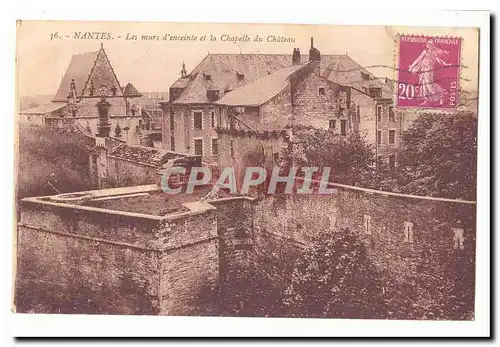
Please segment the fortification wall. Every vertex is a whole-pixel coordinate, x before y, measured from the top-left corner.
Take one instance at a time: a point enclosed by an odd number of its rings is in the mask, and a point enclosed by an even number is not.
[[[197,211],[190,212],[166,221],[156,233],[156,246],[162,250],[159,256],[159,287],[160,309],[159,314],[178,315],[200,315],[210,314],[213,297],[217,291],[219,278],[219,259],[218,255],[219,241],[217,234],[217,219],[215,208],[207,204],[201,204]]]
[[[451,272],[455,272],[466,261],[472,270],[475,256],[475,204],[450,200],[406,196],[337,185],[337,194],[328,196],[308,195],[289,195],[265,197],[256,204],[254,219],[254,265],[257,271],[271,279],[279,286],[284,286],[288,283],[293,264],[301,249],[310,244],[312,237],[323,231],[339,232],[346,227],[356,230],[365,244],[369,256],[373,263],[388,276],[397,281],[411,283],[424,273],[438,280]],[[473,273],[468,278],[469,282],[461,284],[468,290],[474,290]],[[462,234],[453,229],[464,229]]]
[[[372,263],[388,276],[388,286],[395,281],[410,285],[423,280],[430,288],[430,295],[443,295],[433,292],[432,283],[441,283],[446,276],[465,267],[468,272],[460,284],[464,291],[474,291],[475,226],[475,203],[443,199],[411,196],[332,184],[337,190],[335,195],[272,195],[258,198],[236,197],[204,202],[186,203],[187,212],[161,217],[50,203],[29,199],[23,201],[18,234],[17,306],[20,312],[26,307],[37,307],[46,312],[65,312],[140,314],[208,314],[218,287],[235,291],[244,290],[254,275],[264,276],[278,287],[285,287],[300,251],[321,232],[341,232],[345,226],[358,232],[365,244]]]
[[[23,202],[18,231],[17,245],[18,261],[16,285],[16,303],[18,311],[24,312],[26,308],[37,311],[59,313],[154,314],[158,312],[157,286],[158,270],[158,256],[156,251],[148,246],[152,237],[151,230],[157,227],[158,221],[128,216],[101,213],[79,209],[73,209]]]
[[[208,311],[218,283],[219,263],[218,251],[217,220],[214,207],[207,204],[194,205],[186,212],[164,218],[160,216],[151,216],[86,207],[25,200],[22,204],[18,229],[17,247],[18,259],[16,286],[16,304],[18,312],[33,311],[47,313],[155,314],[184,315]]]

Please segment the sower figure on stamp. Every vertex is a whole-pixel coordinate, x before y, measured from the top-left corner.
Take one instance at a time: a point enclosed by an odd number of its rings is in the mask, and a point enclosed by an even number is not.
[[[442,105],[444,96],[446,92],[444,88],[443,88],[434,81],[434,68],[437,62],[445,66],[450,66],[450,64],[441,59],[441,56],[449,53],[449,52],[436,47],[433,40],[427,40],[426,47],[415,61],[409,66],[409,72],[414,73],[419,73],[419,97],[423,100],[422,105],[428,104],[430,102],[435,102],[439,101],[439,104]]]

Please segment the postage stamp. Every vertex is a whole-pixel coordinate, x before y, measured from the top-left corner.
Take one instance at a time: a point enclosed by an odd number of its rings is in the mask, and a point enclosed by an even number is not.
[[[398,65],[396,106],[407,108],[446,109],[455,109],[459,103],[460,67],[462,38],[456,37],[418,36],[412,35],[400,35],[398,38],[399,50],[397,58]]]

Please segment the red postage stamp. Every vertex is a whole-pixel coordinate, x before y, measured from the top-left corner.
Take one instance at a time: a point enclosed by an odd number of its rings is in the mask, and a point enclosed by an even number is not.
[[[459,103],[459,95],[461,38],[405,35],[398,36],[399,44],[397,91],[396,105],[399,107],[412,108],[451,109],[455,109]]]

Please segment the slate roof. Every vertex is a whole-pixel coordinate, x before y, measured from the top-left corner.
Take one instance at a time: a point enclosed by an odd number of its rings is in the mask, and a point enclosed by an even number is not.
[[[390,87],[386,85],[372,73],[363,67],[348,55],[342,54],[344,55],[326,55],[321,57],[321,75],[324,77],[341,85],[350,86],[362,91],[366,88],[382,88],[382,96],[390,98],[392,94]],[[367,80],[363,79],[363,74],[370,78]]]
[[[99,51],[93,51],[95,52],[90,52],[73,55],[67,70],[66,71],[60,85],[54,98],[54,101],[67,101],[70,88],[71,80],[74,79],[78,97],[82,96],[83,91],[92,69],[98,57]]]
[[[125,143],[122,143],[114,148],[111,152],[110,156],[121,159],[145,165],[152,166],[157,168],[161,168],[163,164],[172,159],[183,157],[183,155],[178,153],[168,151],[155,148],[136,146],[129,145]]]
[[[142,95],[135,87],[132,83],[128,82],[123,91],[123,96],[128,97],[141,97]]]
[[[259,106],[267,102],[286,88],[289,83],[289,76],[308,64],[297,65],[286,67],[239,88],[225,95],[222,99],[218,100],[215,104],[231,106]]]
[[[171,88],[185,88],[180,97],[172,103],[177,104],[183,104],[212,103],[207,97],[207,90],[212,89],[221,91],[226,90],[234,90],[257,80],[284,68],[290,67],[292,62],[292,54],[208,54],[186,77],[180,78],[172,84]],[[384,97],[390,97],[392,94],[389,88],[371,73],[360,65],[348,55],[321,55],[321,76],[339,84],[353,87],[363,92],[364,88],[375,87],[382,88]],[[305,63],[308,59],[308,54],[301,53],[301,61]],[[368,81],[363,80],[362,72],[371,76]],[[238,78],[238,74],[244,78]]]
[[[278,70],[291,65],[291,55],[267,54],[209,54],[197,65],[187,77],[178,79],[171,87],[181,87],[185,86],[185,89],[179,98],[172,103],[176,104],[205,103],[212,103],[208,100],[206,91],[210,89],[221,90],[233,90],[274,72]]]
[[[45,114],[53,112],[65,107],[66,103],[51,102],[51,103],[44,104],[19,112],[22,114]]]

